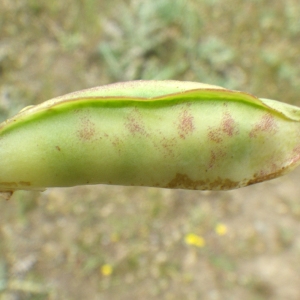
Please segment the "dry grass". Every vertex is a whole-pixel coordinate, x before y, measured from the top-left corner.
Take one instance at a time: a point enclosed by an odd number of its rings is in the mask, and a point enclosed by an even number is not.
[[[299,251],[300,189],[297,179],[299,170],[291,175],[269,182],[235,191],[221,193],[107,186],[81,187],[70,189],[52,189],[40,194],[19,192],[8,202],[0,201],[0,299],[51,299],[203,299],[224,300],[299,299],[300,265]],[[200,81],[246,91],[261,96],[300,105],[298,98],[300,90],[300,41],[299,2],[295,0],[282,1],[254,0],[250,1],[190,0],[72,1],[2,0],[0,18],[0,116],[3,120],[27,105],[37,103],[68,92],[116,81],[139,79],[174,79]]]

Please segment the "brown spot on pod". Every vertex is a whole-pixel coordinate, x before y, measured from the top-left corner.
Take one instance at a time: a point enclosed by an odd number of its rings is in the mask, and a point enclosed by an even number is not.
[[[209,140],[210,140],[217,143],[221,143],[222,141],[222,134],[219,129],[214,129],[210,128],[208,132],[208,136]]]
[[[84,115],[80,117],[80,127],[78,131],[77,132],[78,137],[82,140],[84,141],[88,141],[92,139],[94,136],[96,131],[94,123],[90,121],[88,115]]]
[[[177,173],[175,177],[165,186],[168,188],[173,188],[190,189],[197,190],[195,189],[210,190],[222,190],[233,189],[239,187],[240,187],[240,183],[238,182],[233,181],[229,179],[222,179],[219,177],[214,180],[215,181],[207,180],[195,180],[191,179],[188,175],[179,173]]]
[[[251,138],[256,137],[257,137],[258,134],[262,132],[267,132],[271,134],[273,134],[277,132],[278,128],[278,126],[275,120],[273,115],[271,113],[267,113],[263,115],[260,121],[255,124],[253,129],[250,131],[249,135]]]
[[[126,118],[125,126],[129,131],[132,135],[139,134],[146,135],[146,131],[144,125],[141,114],[137,108],[133,108],[135,109],[131,111]]]
[[[2,186],[10,187],[14,188],[12,187],[16,187],[19,185],[15,182],[0,182],[1,187]]]
[[[208,139],[217,143],[221,143],[223,141],[223,137],[224,133],[227,136],[231,137],[238,133],[238,129],[236,128],[236,124],[230,113],[227,111],[225,111],[222,116],[221,123],[216,127],[210,127],[208,131]]]
[[[175,177],[168,183],[166,187],[169,188],[182,188],[193,189],[197,189],[197,187],[202,186],[205,184],[205,181],[199,180],[192,180],[189,176],[185,174],[177,173]]]
[[[222,130],[226,135],[231,136],[232,136],[238,133],[238,131],[235,125],[235,122],[231,115],[227,110],[223,115],[222,119],[222,123],[221,124]]]
[[[216,164],[218,160],[224,158],[226,156],[226,152],[221,149],[214,149],[216,150],[212,150],[210,154],[210,159],[208,169],[209,169],[213,168],[215,164]]]
[[[267,172],[262,171],[256,174],[254,174],[253,179],[249,180],[246,184],[246,185],[250,185],[254,184],[268,180],[276,178],[284,174],[285,173],[287,168],[283,167],[280,168],[275,171],[270,173],[265,173]]]
[[[161,145],[164,150],[166,156],[170,157],[170,156],[174,157],[174,148],[176,148],[176,138],[169,138],[163,137],[161,141]]]
[[[124,142],[118,137],[116,136],[112,138],[111,141],[112,144],[117,151],[119,155],[121,154],[121,150],[124,144]]]
[[[186,109],[185,108],[182,112],[181,110],[178,120],[179,121],[178,126],[177,126],[180,138],[185,139],[187,135],[193,132],[195,128],[194,127],[194,118],[192,114]]]

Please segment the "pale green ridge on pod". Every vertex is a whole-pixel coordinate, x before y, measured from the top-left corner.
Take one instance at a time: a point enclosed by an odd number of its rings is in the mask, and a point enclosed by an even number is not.
[[[277,177],[296,167],[300,162],[300,108],[271,100],[257,98],[249,94],[200,83],[173,81],[132,81],[113,84],[72,93],[24,109],[18,114],[0,125],[0,191],[9,193],[18,190],[42,190],[49,187],[66,187],[89,184],[105,184],[147,186],[169,188],[209,190],[224,190],[237,188]]]

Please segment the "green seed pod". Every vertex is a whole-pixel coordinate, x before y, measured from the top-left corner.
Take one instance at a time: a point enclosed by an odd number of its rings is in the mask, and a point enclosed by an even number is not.
[[[12,192],[16,190],[42,190],[49,187],[66,187],[90,184],[108,184],[203,190],[225,190],[237,188],[277,177],[296,167],[300,160],[300,108],[267,99],[260,99],[248,94],[199,83],[172,81],[133,81],[99,87],[68,94],[25,109],[0,125],[0,192]]]

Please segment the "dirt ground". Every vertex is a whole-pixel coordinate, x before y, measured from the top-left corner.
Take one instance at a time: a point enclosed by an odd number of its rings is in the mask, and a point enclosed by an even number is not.
[[[190,191],[135,187],[105,186],[86,186],[64,189],[50,189],[43,192],[16,192],[9,201],[0,201],[0,300],[138,299],[279,300],[300,300],[300,186],[297,179],[300,175],[300,168],[284,177],[237,190],[225,192]],[[300,2],[295,0],[271,2],[267,0],[240,1],[198,0],[129,0],[75,1],[1,0],[0,21],[0,117],[3,121],[27,105],[40,103],[50,98],[81,89],[113,82],[138,79],[172,79],[198,81],[244,91],[263,97],[300,105],[300,55]]]

